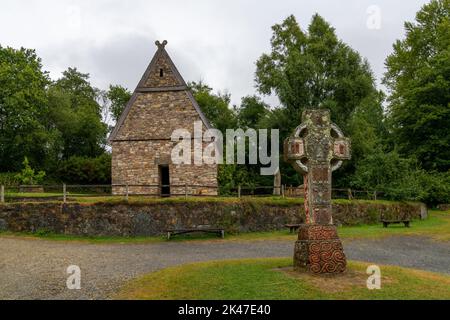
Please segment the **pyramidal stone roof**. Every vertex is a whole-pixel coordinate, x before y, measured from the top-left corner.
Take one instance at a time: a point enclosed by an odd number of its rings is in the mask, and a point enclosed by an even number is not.
[[[185,91],[188,97],[201,119],[207,129],[212,128],[208,120],[201,110],[192,93],[170,57],[165,48],[168,42],[165,39],[162,43],[158,41],[155,43],[158,49],[132,95],[108,140],[109,144],[114,141],[126,119],[139,94],[157,92],[168,92]],[[162,65],[167,66],[164,71],[164,81],[161,77],[157,77],[158,73],[156,69],[157,67]]]

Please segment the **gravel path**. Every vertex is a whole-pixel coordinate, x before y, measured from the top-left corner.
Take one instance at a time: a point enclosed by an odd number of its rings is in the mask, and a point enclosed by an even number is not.
[[[12,238],[0,238],[0,299],[106,299],[118,289],[124,282],[137,276],[170,266],[200,261],[247,258],[270,257],[283,257],[292,256],[294,242],[276,241],[231,242],[227,241],[189,242],[178,242],[150,244],[123,245],[117,244],[88,244],[72,242],[58,242]],[[346,253],[349,259],[382,264],[390,264],[450,274],[450,243],[435,242],[419,237],[392,237],[380,240],[364,240],[348,241],[344,243]],[[81,290],[67,290],[66,285],[67,275],[66,270],[69,265],[78,265],[82,271]]]

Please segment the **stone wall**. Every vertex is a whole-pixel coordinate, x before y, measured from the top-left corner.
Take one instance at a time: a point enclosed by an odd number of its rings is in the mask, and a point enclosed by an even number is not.
[[[266,231],[283,229],[285,223],[301,223],[305,220],[303,206],[300,201],[288,201],[276,203],[272,201],[252,200],[231,200],[221,201],[212,199],[197,201],[156,201],[149,203],[141,203],[129,204],[124,203],[72,204],[42,203],[15,203],[0,205],[0,231],[23,232],[34,232],[42,230],[61,234],[93,236],[153,236],[163,234],[163,230],[168,228],[189,227],[208,225],[226,228],[227,233]],[[352,225],[366,223],[377,223],[381,217],[392,218],[401,218],[408,217],[417,219],[425,217],[422,203],[369,203],[357,201],[333,205],[334,224]]]

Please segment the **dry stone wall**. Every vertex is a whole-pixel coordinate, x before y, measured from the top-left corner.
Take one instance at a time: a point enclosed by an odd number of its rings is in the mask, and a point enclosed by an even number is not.
[[[96,204],[16,203],[0,205],[0,231],[23,232],[37,232],[43,230],[60,234],[92,236],[152,236],[161,235],[166,228],[183,228],[207,225],[225,228],[227,233],[270,231],[283,229],[286,223],[304,223],[304,212],[303,205],[289,202],[281,204],[249,200],[237,201],[182,201],[172,202],[158,201],[152,203],[120,204],[102,203]],[[424,216],[424,205],[419,203],[397,203],[387,204],[351,202],[344,204],[333,204],[333,216],[336,224],[352,225],[366,223],[377,223],[382,216],[418,219]]]

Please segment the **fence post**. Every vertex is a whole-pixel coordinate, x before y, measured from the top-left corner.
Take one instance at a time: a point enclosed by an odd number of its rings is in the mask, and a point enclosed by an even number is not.
[[[188,186],[186,182],[185,184],[185,199],[189,198],[188,197]]]
[[[67,194],[66,185],[64,182],[63,187],[63,202],[66,203],[67,199]]]
[[[285,198],[285,186],[283,183],[282,188],[281,192],[282,190],[282,198]]]
[[[374,199],[376,202],[377,198],[377,192],[375,189],[374,194]]]
[[[241,198],[241,187],[239,184],[238,189],[238,198]]]
[[[353,197],[351,189],[349,187],[348,192],[348,199],[351,200],[353,199]]]
[[[126,184],[126,200],[128,203],[129,199],[129,186],[130,185]]]
[[[4,185],[1,186],[0,195],[0,199],[1,203],[4,203],[5,201],[5,190]]]

